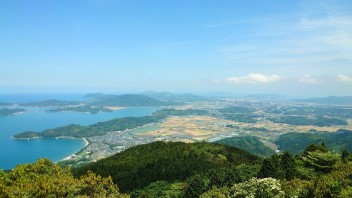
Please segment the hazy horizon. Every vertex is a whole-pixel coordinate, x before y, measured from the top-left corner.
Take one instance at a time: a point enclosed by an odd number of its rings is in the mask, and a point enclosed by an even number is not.
[[[150,90],[183,93],[230,93],[242,95],[255,94],[276,94],[292,97],[306,97],[343,96],[352,95],[352,2],[347,0],[297,1],[260,0],[242,1],[212,1],[208,0],[180,1],[95,0],[22,2],[14,0],[0,3],[0,44],[0,94],[29,93],[89,93],[93,92],[114,93],[138,93]]]

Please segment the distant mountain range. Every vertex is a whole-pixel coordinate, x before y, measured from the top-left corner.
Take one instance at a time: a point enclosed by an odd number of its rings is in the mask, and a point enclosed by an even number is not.
[[[157,99],[152,98],[148,96],[139,94],[133,94],[115,95],[93,94],[89,94],[84,98],[90,98],[89,104],[101,106],[117,106],[121,107],[142,106],[165,106],[176,105],[180,103],[168,101],[161,101]]]
[[[304,99],[296,100],[297,102],[301,102],[314,103],[321,104],[338,105],[352,105],[352,96],[328,96],[330,97],[312,98],[308,99]]]
[[[146,92],[142,92],[141,94],[159,100],[163,101],[182,102],[189,102],[200,101],[204,101],[208,100],[207,98],[189,93],[175,94],[176,93],[164,92],[157,92],[150,91]]]
[[[105,106],[131,107],[142,106],[163,106],[178,105],[183,103],[167,101],[161,101],[150,97],[145,95],[137,94],[112,95],[107,95],[98,93],[91,94],[87,94],[84,98],[87,100],[79,101],[63,101],[54,99],[35,102],[17,104],[23,106],[49,107],[58,107],[79,105],[100,106],[100,107]],[[4,105],[8,103],[4,103],[3,107]]]

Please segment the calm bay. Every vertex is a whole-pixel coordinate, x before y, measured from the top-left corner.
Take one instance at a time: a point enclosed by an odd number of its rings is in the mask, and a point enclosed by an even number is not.
[[[20,132],[29,131],[41,131],[46,129],[53,128],[70,124],[89,125],[98,122],[100,122],[122,117],[137,117],[149,115],[160,108],[156,107],[134,107],[132,108],[127,108],[111,112],[102,112],[94,114],[75,112],[47,112],[45,108],[24,108],[28,111],[20,114],[5,116],[0,116],[0,169],[12,169],[18,164],[31,163],[40,158],[44,157],[54,161],[58,161],[80,150],[85,146],[85,142],[81,139],[66,139],[44,138],[28,140],[16,140],[12,138],[13,135]]]

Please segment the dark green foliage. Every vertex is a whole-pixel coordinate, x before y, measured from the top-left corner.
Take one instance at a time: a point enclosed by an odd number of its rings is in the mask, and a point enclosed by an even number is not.
[[[223,168],[213,169],[207,172],[206,175],[208,179],[209,177],[210,182],[209,186],[229,186],[233,184],[234,183],[238,183],[242,181],[242,179],[238,170],[234,167],[232,168]]]
[[[280,150],[287,150],[295,154],[304,152],[304,148],[311,144],[320,144],[323,142],[328,145],[328,148],[333,151],[341,154],[343,150],[346,149],[349,151],[352,151],[352,131],[346,130],[341,129],[334,133],[326,132],[299,133],[289,133],[281,135],[276,142]]]
[[[338,155],[327,150],[325,146],[325,143],[321,145],[309,145],[306,149],[302,158],[302,161],[306,163],[305,164],[306,166],[314,168],[316,171],[325,172],[325,173],[330,172],[333,168],[333,167],[338,160]]]
[[[259,164],[252,165],[248,164],[240,164],[242,165],[238,165],[228,168],[218,168],[207,171],[205,175],[210,179],[210,182],[209,187],[214,186],[230,186],[236,183],[238,183],[249,180],[249,179],[257,176],[260,167]]]
[[[286,151],[281,156],[281,166],[283,170],[284,174],[286,180],[290,180],[294,179],[297,174],[297,165],[294,158],[290,152]]]
[[[258,174],[258,177],[261,178],[276,177],[276,172],[277,172],[276,168],[273,163],[271,159],[264,159],[260,170]]]
[[[257,155],[261,157],[267,157],[272,155],[276,153],[271,149],[262,143],[259,139],[259,138],[252,136],[236,136],[234,137],[228,138],[217,141],[215,142],[231,146],[236,147],[247,151],[253,154]]]
[[[297,166],[294,158],[291,153],[287,151],[280,155],[272,155],[271,158],[264,159],[260,170],[258,174],[259,179],[260,178],[266,178],[270,177],[279,179],[283,179],[290,180],[294,179],[296,174],[297,174]]]
[[[255,163],[257,164],[248,165],[250,164],[242,164],[235,167],[234,169],[237,175],[238,173],[241,181],[245,181],[249,180],[249,179],[257,176],[259,172],[261,167],[259,163]]]
[[[184,183],[174,183],[172,184],[166,181],[157,181],[152,183],[143,189],[135,190],[130,193],[130,197],[133,198],[146,198],[167,197],[171,197],[169,198],[176,197],[182,197],[184,196],[184,192],[188,184]]]
[[[302,125],[307,125],[322,126],[320,127],[326,126],[345,125],[347,125],[347,122],[344,120],[338,119],[338,118],[318,117],[311,118],[307,117],[299,116],[282,116],[280,117],[270,118],[271,121],[277,123],[281,123],[295,125],[301,126]]]
[[[227,168],[222,168],[218,169],[213,169],[207,172],[207,176],[210,180],[209,186],[223,186],[226,184],[224,184],[226,180],[225,178],[226,178],[229,172],[229,169]]]
[[[185,193],[185,198],[191,198],[198,197],[203,193],[209,189],[210,180],[207,177],[203,176],[196,174],[198,175],[195,175],[186,180],[187,185],[188,183]]]
[[[6,108],[2,108],[1,110],[0,108],[0,116],[5,116],[13,114],[22,112],[26,111],[25,109],[17,108],[10,109]]]
[[[74,197],[80,195],[85,195],[93,197],[122,197],[127,196],[120,193],[112,180],[125,192],[131,192],[130,197],[135,198],[145,198],[166,197],[170,198],[187,197],[228,197],[232,195],[236,197],[285,197],[300,197],[304,198],[317,197],[352,197],[352,163],[347,161],[343,162],[343,158],[327,149],[329,145],[320,143],[315,145],[310,145],[306,148],[304,153],[295,157],[288,151],[280,155],[275,155],[263,160],[244,151],[219,144],[202,142],[189,144],[177,142],[155,142],[149,144],[133,147],[113,156],[73,170],[77,178],[73,178],[69,168],[62,168],[45,159],[39,161],[33,165],[22,165],[7,173],[0,170],[0,197],[34,197]],[[314,171],[313,178],[302,177],[302,171]],[[348,159],[348,151],[346,149],[341,155]],[[256,176],[267,179],[257,179]],[[89,171],[94,171],[97,175]]]
[[[200,115],[206,115],[208,111],[202,110],[197,110],[189,109],[185,110],[167,109],[163,109],[152,113],[154,114],[150,116],[138,117],[130,117],[118,118],[111,120],[103,122],[99,122],[95,124],[88,126],[73,125],[73,124],[66,126],[53,129],[49,129],[39,133],[33,132],[28,132],[20,133],[13,136],[16,138],[22,138],[45,137],[53,137],[64,136],[79,137],[77,138],[84,137],[97,136],[106,134],[107,132],[116,131],[121,131],[134,128],[145,125],[151,123],[157,122],[170,116]]]
[[[243,163],[248,164],[258,163],[259,158],[245,151],[223,145],[203,142],[189,144],[178,142],[156,142],[149,144],[136,146],[110,157],[94,163],[75,169],[76,175],[84,174],[88,169],[103,176],[111,176],[116,184],[125,192],[144,187],[155,181],[162,180],[169,182],[181,181],[185,180],[193,175],[199,174],[203,175],[214,169],[229,168]]]
[[[318,151],[323,152],[328,152],[328,148],[327,150],[325,143],[323,142],[321,145],[313,144],[308,145],[304,152],[305,156],[306,155],[310,152]]]
[[[349,156],[351,154],[347,151],[349,150],[344,149],[342,153],[342,157],[341,155],[343,161],[346,162],[350,161],[349,160]]]

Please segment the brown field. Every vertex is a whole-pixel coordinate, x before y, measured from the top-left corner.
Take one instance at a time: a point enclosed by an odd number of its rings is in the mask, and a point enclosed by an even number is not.
[[[171,117],[167,119],[163,122],[159,124],[159,130],[144,132],[146,133],[140,133],[137,135],[148,136],[178,136],[192,136],[192,140],[188,139],[180,139],[181,141],[190,142],[196,140],[202,141],[207,139],[214,134],[220,133],[225,131],[226,129],[225,125],[231,123],[230,121],[222,120],[207,116],[184,116],[180,117],[176,116],[175,117]]]
[[[297,126],[285,124],[269,122],[257,123],[244,123],[221,119],[208,116],[173,116],[168,118],[163,122],[150,127],[150,126],[143,127],[133,132],[135,135],[142,136],[151,136],[157,139],[164,140],[168,138],[173,137],[172,141],[192,142],[197,141],[204,141],[214,137],[218,134],[229,132],[234,132],[240,135],[250,135],[259,137],[261,140],[265,140],[268,145],[281,134],[291,132],[305,132],[312,130],[334,132],[341,128],[340,126],[325,127],[311,126]],[[262,128],[262,127],[274,132],[251,131],[246,129],[252,127]],[[351,119],[348,126],[342,128],[351,129],[352,127],[352,119]],[[239,127],[239,129],[226,127],[228,124]]]

